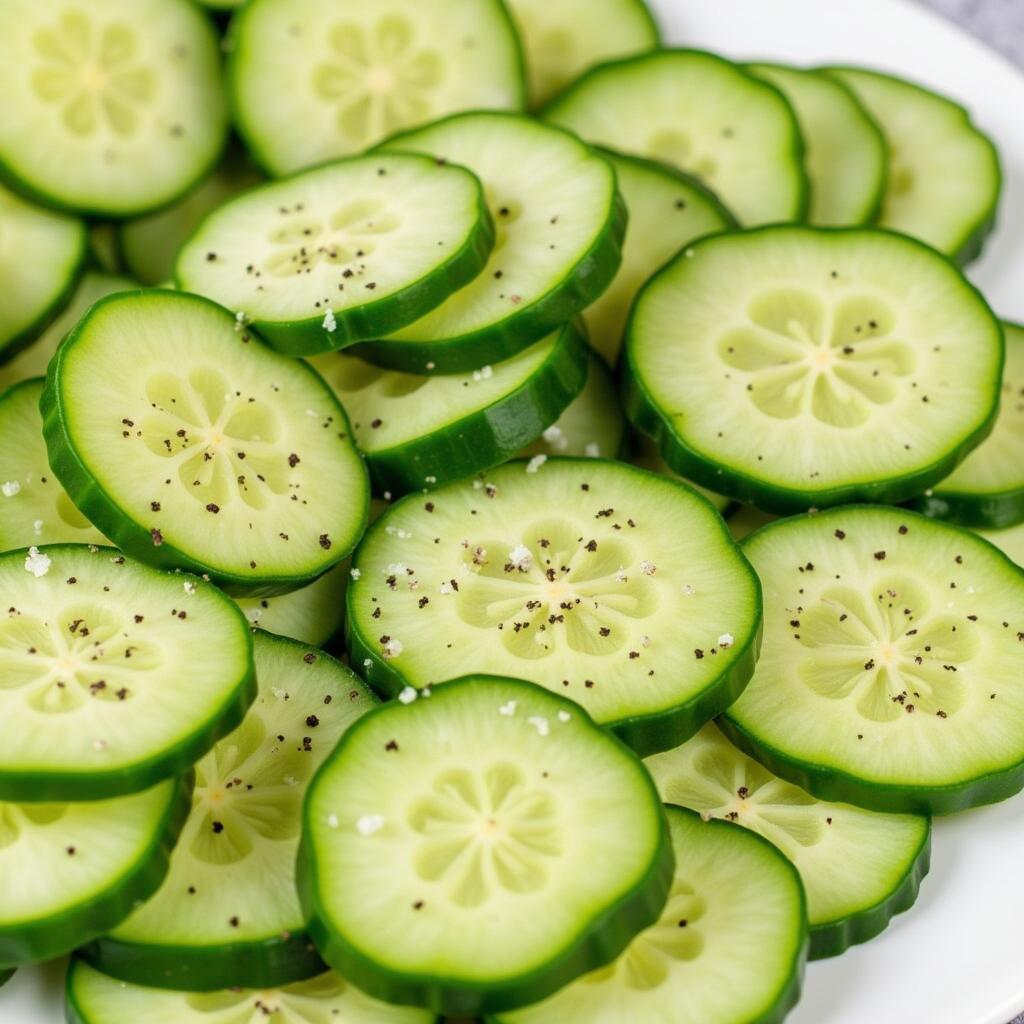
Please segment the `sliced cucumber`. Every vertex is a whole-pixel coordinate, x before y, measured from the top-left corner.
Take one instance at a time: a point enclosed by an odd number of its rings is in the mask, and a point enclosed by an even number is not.
[[[766,614],[764,646],[751,684],[721,720],[729,738],[775,773],[823,799],[853,803],[873,810],[945,813],[1006,798],[1024,785],[1024,689],[1020,669],[1024,646],[1024,572],[988,543],[963,530],[895,508],[853,506],[781,521],[750,536],[743,544],[764,585]]]
[[[587,372],[587,344],[576,326],[569,324],[507,360],[466,374],[425,375],[380,369],[357,357],[334,353],[315,358],[313,365],[329,383],[348,412],[356,442],[365,456],[375,489],[399,494],[445,484],[502,463],[542,433],[566,408],[583,387]]]
[[[495,239],[480,183],[468,170],[410,154],[380,154],[335,162],[248,191],[214,210],[180,249],[174,270],[178,287],[207,296],[243,316],[271,345],[291,355],[305,355],[335,349],[399,329],[440,304],[450,293],[471,281],[482,270]]]
[[[697,241],[649,282],[634,306],[627,343],[626,411],[636,426],[654,438],[669,465],[684,476],[770,512],[787,513],[855,500],[899,501],[912,497],[945,477],[990,431],[997,409],[1003,347],[1001,327],[980,295],[949,262],[919,242],[887,231],[777,226]]]
[[[630,307],[638,291],[654,272],[685,245],[701,236],[735,227],[735,221],[714,196],[696,180],[666,165],[642,158],[625,156],[602,151],[616,171],[620,191],[629,210],[629,221],[623,245],[622,264],[617,275],[608,288],[584,313],[592,345],[613,367],[618,360]]]
[[[840,81],[818,71],[761,63],[747,67],[754,75],[775,85],[786,97],[798,118],[806,149],[805,155],[811,188],[808,218],[810,223],[826,226],[873,224],[879,212],[886,190],[888,149],[880,128],[852,92]]]
[[[612,960],[639,930],[654,922],[667,897],[673,862],[664,816],[653,785],[638,759],[570,701],[523,681],[490,676],[469,676],[423,693],[419,700],[388,703],[351,727],[311,785],[304,807],[304,835],[299,861],[299,887],[318,947],[329,964],[373,996],[463,1016],[514,1008],[545,997],[576,976]]]
[[[811,959],[836,956],[853,944],[865,942],[883,931],[893,916],[912,907],[929,866],[931,830],[929,818],[915,815],[880,814],[848,805],[821,801],[777,777],[729,743],[712,723],[680,748],[651,757],[646,762],[665,802],[687,806],[705,818],[726,819],[761,834],[790,859],[798,870],[807,896]]]
[[[677,482],[615,461],[536,457],[529,462],[512,462],[476,479],[396,502],[371,528],[353,560],[359,577],[349,586],[347,632],[353,662],[376,690],[391,697],[407,686],[418,689],[478,667],[533,681],[577,700],[596,719],[644,754],[676,746],[734,700],[750,677],[758,645],[760,598],[759,584],[709,502]]]
[[[675,473],[662,458],[652,441],[642,435],[635,435],[632,440],[633,450],[631,460],[633,464],[656,473],[668,476],[681,481],[698,492],[710,502],[720,514],[726,517],[735,506],[735,502],[730,498],[707,489]]]
[[[419,0],[413,5],[382,6],[373,0],[355,0],[339,7],[335,0],[252,0],[233,19],[229,84],[238,128],[257,161],[273,175],[281,175],[332,158],[358,152],[397,131],[467,108],[522,109],[525,93],[520,45],[508,12],[502,0]]]
[[[799,998],[807,941],[804,891],[793,867],[764,839],[724,821],[705,821],[680,807],[668,807],[669,827],[677,863],[669,899],[657,923],[639,935],[615,963],[583,977],[541,1004],[492,1018],[502,1024],[616,1024],[654,1021],[677,1024],[780,1024]]]
[[[997,531],[978,531],[980,535],[1003,551],[1008,557],[1018,565],[1024,568],[1024,523],[1017,526]]]
[[[509,0],[509,6],[523,42],[528,72],[530,106],[537,107],[547,102],[573,79],[591,67],[606,60],[655,48],[660,44],[659,28],[643,0],[601,0],[596,4],[588,0],[560,0],[556,4],[538,0]]]
[[[0,803],[0,875],[5,881],[0,906],[0,967],[50,959],[65,954],[124,919],[138,902],[149,897],[160,885],[167,872],[170,855],[186,817],[192,783],[190,779],[164,781],[142,792],[110,799],[77,803]]]
[[[314,579],[345,558],[365,527],[368,495],[366,471],[350,437],[347,419],[327,385],[307,366],[264,347],[231,313],[197,296],[166,290],[111,295],[94,306],[57,352],[41,403],[51,466],[77,507],[125,552],[157,566],[190,568],[210,575],[227,588],[254,597],[292,590]]]
[[[665,50],[608,63],[589,71],[545,108],[543,116],[593,142],[662,161],[694,174],[713,190],[744,225],[802,218],[808,206],[808,188],[803,163],[803,147],[797,121],[788,103],[776,89],[720,57],[697,50]]]
[[[220,82],[220,63],[217,39],[207,18],[189,0],[95,0],[73,7],[23,0],[7,0],[0,8],[0,95],[5,96],[5,116],[0,124],[0,172],[24,192],[51,206],[116,217],[136,215],[173,201],[208,171],[219,155],[227,130],[227,113]]]
[[[895,76],[855,67],[833,67],[825,70],[849,87],[881,126],[889,150],[888,182],[879,224],[918,237],[962,264],[977,256],[994,224],[1002,185],[1002,174],[997,150],[989,138],[974,125],[968,112],[950,99]]]

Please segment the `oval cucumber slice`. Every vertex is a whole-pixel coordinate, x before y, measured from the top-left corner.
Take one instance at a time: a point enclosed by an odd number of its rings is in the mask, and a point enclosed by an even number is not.
[[[192,777],[161,782],[144,791],[111,799],[69,803],[0,803],[0,872],[11,884],[5,886],[0,911],[0,966],[42,961],[63,955],[119,922],[159,887],[168,869],[169,857],[186,818]]]
[[[390,134],[465,108],[522,109],[525,89],[520,44],[508,12],[501,0],[418,0],[414,6],[382,8],[375,0],[355,0],[340,8],[334,0],[254,0],[234,17],[228,75],[237,126],[254,157],[272,175],[279,176],[329,159],[362,151]]]
[[[668,806],[667,811],[676,867],[669,899],[657,923],[638,935],[616,962],[583,977],[540,1004],[491,1018],[501,1024],[557,1024],[586,1021],[591,1024],[619,1024],[624,1021],[670,1021],[674,1024],[780,1024],[798,1001],[807,943],[803,888],[792,866],[771,845],[758,836],[723,821],[703,821],[689,810]]]
[[[481,272],[495,239],[480,183],[468,170],[410,154],[382,154],[339,161],[249,190],[212,211],[178,252],[174,278],[181,289],[202,294],[239,313],[273,346],[290,355],[307,355],[338,348],[399,329],[429,311]]]
[[[636,427],[655,439],[664,458],[677,473],[767,511],[784,514],[851,501],[898,501],[911,498],[945,477],[991,430],[997,410],[1003,347],[1000,325],[976,289],[945,259],[911,238],[877,230],[777,226],[698,240],[648,283],[634,307],[627,340],[626,410]]]
[[[664,50],[606,63],[587,72],[542,111],[544,119],[569,128],[590,142],[657,159],[695,175],[710,187],[744,225],[802,219],[808,204],[808,186],[803,164],[803,146],[795,114],[779,91],[719,56],[695,50]]]
[[[645,760],[665,802],[683,805],[699,813],[703,819],[726,819],[758,833],[780,850],[796,867],[806,890],[811,960],[838,955],[853,944],[865,942],[884,930],[893,916],[912,907],[929,866],[931,838],[930,820],[923,816],[876,813],[845,804],[820,801],[776,776],[728,742],[712,723],[682,746]]]
[[[743,545],[765,587],[765,642],[751,683],[721,721],[727,736],[776,774],[819,797],[888,812],[946,813],[1006,798],[1024,785],[1024,697],[1019,669],[1024,648],[1024,572],[988,543],[963,530],[898,509],[853,506],[780,521],[753,534]]]
[[[350,728],[311,785],[304,808],[304,834],[299,863],[299,884],[304,906],[313,916],[311,931],[324,959],[369,994],[462,1017],[508,1009],[545,997],[575,977],[614,958],[638,931],[655,921],[668,892],[673,863],[665,821],[653,784],[637,758],[570,701],[524,681],[488,676],[469,676],[380,707]]]
[[[173,201],[207,173],[219,156],[228,129],[217,39],[207,18],[188,0],[94,0],[76,7],[12,0],[0,9],[0,93],[7,98],[6,115],[0,128],[0,172],[20,190],[50,206],[115,217],[136,215]]]
[[[264,347],[231,313],[195,295],[156,290],[109,296],[94,306],[61,347],[52,365],[42,403],[47,446],[53,471],[79,509],[126,553],[154,565],[205,572],[230,591],[259,597],[292,590],[318,577],[349,554],[366,523],[368,491],[365,469],[352,441],[345,414],[326,384],[309,367]]]
[[[1024,523],[1017,526],[997,531],[977,531],[980,535],[1003,551],[1008,557],[1018,565],[1024,568]]]

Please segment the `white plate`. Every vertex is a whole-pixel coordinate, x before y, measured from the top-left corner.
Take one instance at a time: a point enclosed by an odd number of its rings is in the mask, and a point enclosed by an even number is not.
[[[898,918],[881,937],[834,960],[809,965],[804,997],[788,1024],[1004,1024],[1024,1007],[1024,798],[938,822],[935,831],[932,869],[914,911]],[[1003,158],[1007,184],[999,229],[971,273],[1000,315],[1024,321],[1024,234],[1024,78],[1001,57],[932,14],[904,0],[652,0],[670,41],[712,49],[737,58],[765,58],[809,64],[843,61],[872,65],[912,77],[960,99],[997,141]],[[58,1024],[62,1019],[60,970],[52,968],[23,970],[0,992],[0,1024]]]

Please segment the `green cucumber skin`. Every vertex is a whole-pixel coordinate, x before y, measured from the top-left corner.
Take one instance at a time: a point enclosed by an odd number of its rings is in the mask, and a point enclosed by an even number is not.
[[[625,371],[622,375],[622,403],[628,419],[641,432],[654,441],[662,458],[675,473],[745,504],[751,504],[763,511],[783,516],[844,504],[858,503],[897,504],[911,500],[947,477],[994,429],[999,409],[997,401],[986,421],[941,459],[919,471],[885,479],[860,481],[827,489],[805,490],[763,482],[737,468],[718,463],[689,447],[668,419],[657,408],[646,387],[638,377],[634,361],[632,333],[637,301],[662,273],[686,256],[681,253],[655,274],[639,293],[626,328]],[[965,279],[965,284],[989,312],[994,328],[1003,338],[1002,326],[978,289]],[[935,250],[912,237],[873,227],[872,232],[892,235],[937,255]],[[813,228],[815,232],[837,235],[861,233],[861,228]],[[1002,381],[1005,350],[993,380],[993,395],[998,395]],[[777,226],[744,230],[744,235],[774,230]],[[723,232],[709,237],[720,238],[731,233]]]
[[[114,927],[130,913],[138,903],[146,900],[157,891],[169,869],[170,857],[190,810],[194,777],[190,770],[180,777],[150,846],[128,871],[93,899],[29,925],[0,929],[0,971],[26,963],[40,962],[68,953],[80,943]]]
[[[91,522],[125,554],[155,568],[192,572],[211,580],[228,594],[249,597],[270,597],[290,592],[312,582],[350,554],[352,548],[336,544],[332,561],[307,576],[272,576],[251,578],[221,571],[189,556],[167,541],[155,547],[150,532],[134,521],[93,477],[71,438],[66,424],[65,401],[58,380],[65,356],[81,335],[84,318],[68,335],[49,364],[44,392],[40,400],[44,434],[51,468],[72,501],[87,519]],[[336,422],[351,436],[349,420],[330,388],[323,384],[324,397]],[[133,293],[119,292],[101,299],[91,308],[95,309],[112,299],[124,299],[126,295],[181,294],[167,289],[145,289]],[[362,523],[368,520],[370,495],[368,481],[363,493]],[[205,302],[230,316],[227,310],[200,296],[190,298]],[[319,375],[307,364],[296,363],[319,380]]]
[[[999,530],[1013,527],[1024,521],[1024,489],[1020,489],[988,494],[935,490],[930,494],[925,494],[907,505],[931,518],[946,520],[961,526],[974,529]]]
[[[428,487],[439,486],[500,465],[538,437],[544,429],[553,423],[583,388],[586,382],[588,343],[576,324],[566,324],[551,354],[532,376],[517,389],[489,406],[432,433],[383,451],[364,453],[375,493],[387,491],[397,495],[425,489],[427,476],[437,478]]]

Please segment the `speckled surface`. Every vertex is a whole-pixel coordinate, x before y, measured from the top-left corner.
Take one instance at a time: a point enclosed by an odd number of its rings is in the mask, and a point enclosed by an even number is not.
[[[1019,65],[1024,66],[1024,0],[922,0],[929,6],[957,22],[1005,54]],[[1024,1022],[1024,1016],[1018,1020]]]

